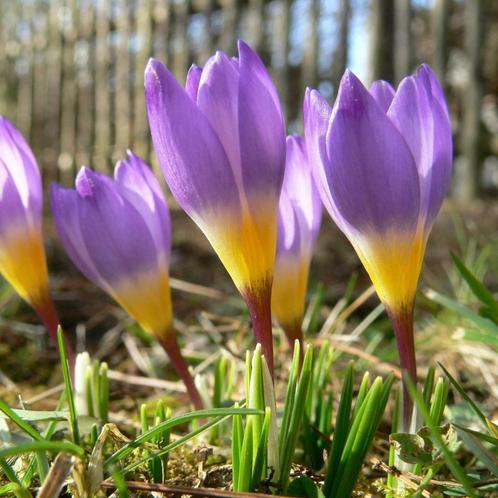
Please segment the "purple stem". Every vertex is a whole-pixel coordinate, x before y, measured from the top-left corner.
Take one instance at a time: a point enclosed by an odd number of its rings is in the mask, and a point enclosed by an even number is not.
[[[286,325],[281,325],[289,342],[291,349],[294,350],[295,340],[298,340],[302,346],[304,341],[302,327],[300,321],[294,321],[296,322]]]
[[[54,345],[58,348],[57,330],[60,324],[60,319],[54,305],[52,298],[48,294],[40,304],[33,305],[35,310],[47,330]],[[74,352],[70,343],[66,337],[65,343],[68,361],[71,374],[72,376],[74,374],[75,358]]]
[[[417,384],[417,371],[415,350],[413,326],[413,304],[409,307],[403,308],[397,312],[388,308],[387,311],[391,321],[397,342],[400,360],[400,364],[402,371],[408,374],[413,383]],[[406,384],[403,380],[403,431],[409,433],[413,411],[413,403]]]
[[[204,404],[190,372],[187,364],[182,354],[177,341],[176,333],[172,330],[163,337],[159,341],[163,348],[167,353],[173,367],[178,375],[184,383],[192,403],[197,410],[200,410],[204,408]]]
[[[264,282],[257,290],[249,289],[243,293],[249,312],[255,336],[256,343],[261,344],[262,350],[273,379],[274,377],[273,340],[272,332],[271,309],[271,282]]]

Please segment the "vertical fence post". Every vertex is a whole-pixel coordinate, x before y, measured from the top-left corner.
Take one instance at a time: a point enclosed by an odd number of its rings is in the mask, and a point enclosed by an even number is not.
[[[449,0],[435,0],[432,12],[432,33],[434,46],[432,62],[432,65],[441,82],[444,84],[446,71],[447,49],[447,33],[449,9]]]
[[[93,145],[95,116],[94,113],[94,82],[95,62],[92,49],[93,42],[95,10],[93,1],[89,0],[84,1],[80,0],[79,6],[78,27],[78,37],[75,49],[76,80],[78,89],[76,135],[76,167],[78,168],[83,165],[88,165],[92,166],[91,161]]]
[[[396,0],[395,5],[395,13],[394,26],[395,30],[394,37],[394,68],[395,82],[398,82],[412,70],[411,23],[412,17],[411,0]]]
[[[68,184],[72,183],[74,175],[74,169],[76,130],[76,112],[77,92],[74,53],[76,33],[76,21],[77,13],[76,0],[67,0],[59,11],[59,20],[61,27],[63,39],[62,50],[61,114],[60,154],[58,159],[59,173],[60,178],[63,183]]]
[[[134,151],[149,162],[150,150],[150,144],[144,94],[144,82],[143,75],[148,59],[152,54],[152,3],[148,0],[139,0],[136,7],[136,41],[137,45],[133,72],[134,80],[132,141]]]
[[[110,142],[110,117],[111,113],[110,106],[110,71],[109,66],[110,62],[109,45],[109,20],[111,0],[98,0],[95,5],[96,11],[95,71],[95,142],[93,164],[96,169],[102,171],[106,171],[108,167]]]
[[[394,34],[394,0],[371,0],[370,9],[370,59],[371,67],[370,76],[371,80],[384,79],[393,83],[394,77],[393,56]]]
[[[332,67],[332,82],[334,89],[334,95],[337,95],[337,93],[342,76],[347,66],[348,54],[349,27],[351,12],[350,0],[341,0],[340,5],[340,9],[338,17],[338,29],[337,46],[333,56]]]
[[[484,22],[484,0],[474,0],[465,3],[465,37],[464,41],[467,60],[468,79],[464,95],[462,133],[461,138],[463,157],[456,177],[455,194],[459,200],[468,201],[474,198],[477,194],[480,159],[481,103],[483,90],[481,57],[481,49],[485,27]]]

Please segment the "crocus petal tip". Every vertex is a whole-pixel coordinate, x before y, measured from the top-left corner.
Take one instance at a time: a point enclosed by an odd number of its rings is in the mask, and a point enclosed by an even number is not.
[[[146,66],[144,74],[144,84],[147,88],[149,85],[160,86],[161,77],[166,73],[167,75],[168,71],[167,69],[158,59],[150,58]]]
[[[82,166],[79,171],[76,178],[75,182],[75,186],[78,193],[83,197],[93,197],[94,179],[94,172],[89,168],[85,166]]]

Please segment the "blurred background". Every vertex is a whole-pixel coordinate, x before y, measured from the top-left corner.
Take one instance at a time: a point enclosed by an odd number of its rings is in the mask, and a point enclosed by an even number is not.
[[[306,86],[317,87],[332,102],[343,70],[348,66],[367,83],[380,77],[396,84],[422,62],[429,62],[443,82],[451,109],[455,141],[455,166],[453,197],[463,200],[496,195],[498,184],[498,2],[493,0],[131,0],[0,0],[0,112],[15,122],[29,140],[43,168],[46,182],[57,180],[71,185],[76,169],[83,164],[108,172],[114,161],[123,157],[128,146],[153,163],[143,92],[143,71],[149,57],[153,56],[167,63],[182,83],[190,63],[202,64],[216,48],[235,55],[237,38],[243,38],[259,52],[275,78],[291,131],[300,132],[302,97]]]

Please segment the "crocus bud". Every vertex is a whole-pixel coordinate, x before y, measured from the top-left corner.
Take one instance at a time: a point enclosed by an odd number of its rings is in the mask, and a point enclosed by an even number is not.
[[[312,150],[314,176],[325,206],[338,226],[349,239],[370,276],[377,292],[391,319],[398,343],[402,367],[416,380],[416,368],[413,331],[413,314],[414,300],[428,237],[449,186],[452,166],[452,141],[449,115],[441,87],[434,74],[427,65],[422,65],[416,75],[404,78],[396,91],[387,82],[375,82],[369,91],[350,70],[343,75],[334,109],[330,108],[317,91],[307,91],[304,104],[306,136]],[[411,413],[409,398],[405,395],[405,426]]]
[[[48,273],[42,237],[42,187],[40,173],[36,160],[29,146],[20,133],[6,118],[0,116],[0,272],[22,298],[32,306],[45,324],[53,340],[57,345],[57,328],[59,321],[49,290]]]
[[[257,341],[261,343],[268,363],[273,364],[270,305],[276,246],[278,203],[285,165],[285,134],[283,118],[275,86],[260,59],[244,42],[239,42],[239,56],[232,59],[219,51],[208,60],[204,68],[192,67],[187,76],[186,89],[180,86],[168,69],[155,59],[150,61],[145,72],[145,90],[148,116],[155,150],[167,183],[179,204],[201,229],[209,240],[248,305]]]
[[[85,276],[108,293],[141,325],[144,330],[158,339],[168,354],[175,368],[186,384],[193,402],[198,406],[202,404],[185,362],[180,353],[172,323],[172,309],[169,279],[169,265],[171,246],[171,225],[167,204],[156,179],[149,168],[138,156],[129,151],[128,159],[117,163],[113,179],[83,167],[76,178],[76,189],[67,189],[54,184],[51,189],[52,208],[59,236],[71,260]]]
[[[292,346],[296,339],[302,341],[302,324],[310,263],[321,222],[322,206],[320,198],[312,177],[305,141],[300,136],[287,136],[286,166],[279,207],[277,252],[272,293],[272,313],[284,331]]]

